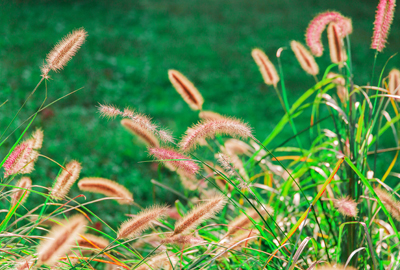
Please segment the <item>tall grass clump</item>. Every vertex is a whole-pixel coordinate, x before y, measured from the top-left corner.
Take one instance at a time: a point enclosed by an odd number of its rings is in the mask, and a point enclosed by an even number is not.
[[[44,103],[28,120],[25,129],[13,131],[20,134],[3,159],[4,176],[1,181],[1,269],[305,269],[400,269],[399,231],[400,209],[398,174],[395,170],[400,149],[398,134],[400,130],[399,100],[400,74],[397,69],[388,70],[386,64],[380,67],[376,60],[378,56],[389,62],[393,57],[383,53],[394,12],[395,2],[381,0],[378,5],[370,47],[375,50],[372,57],[365,56],[364,61],[370,59],[371,69],[354,72],[352,65],[351,33],[357,30],[357,23],[333,10],[316,15],[305,31],[305,41],[282,40],[282,48],[277,48],[276,58],[264,54],[263,48],[249,49],[248,61],[254,60],[254,71],[260,72],[254,79],[274,88],[283,109],[280,121],[260,140],[254,135],[256,126],[251,126],[239,117],[227,116],[206,109],[208,104],[194,84],[181,73],[173,69],[164,71],[173,85],[164,90],[174,93],[174,88],[192,110],[184,111],[198,115],[199,121],[190,126],[176,141],[171,132],[143,113],[128,107],[122,110],[113,105],[99,104],[98,109],[101,116],[109,118],[121,117],[121,125],[142,141],[153,165],[158,166],[158,178],[150,180],[154,188],[145,192],[153,201],[152,205],[139,205],[134,201],[133,182],[124,186],[104,175],[80,178],[81,164],[77,161],[59,162],[40,154],[44,134],[40,129],[24,140],[25,134],[37,115],[50,104]],[[46,79],[45,92],[50,71],[60,71],[83,44],[87,35],[82,28],[66,36],[48,56],[41,72],[42,78],[26,102],[31,98]],[[284,73],[289,64],[280,59],[283,53],[299,61],[298,76],[308,76],[312,83],[308,89],[290,89],[286,86]],[[28,178],[38,157],[57,164],[59,171],[51,187],[40,186],[39,179]],[[323,32],[327,30],[330,65],[324,67],[318,60],[324,56]],[[156,188],[176,196],[175,205],[166,205],[163,197],[153,196]],[[377,160],[383,152],[391,160],[377,169]],[[291,104],[288,98],[289,90],[301,93],[300,97]],[[298,130],[299,119],[310,119],[307,129]],[[168,184],[170,180],[180,181],[182,188],[174,191]],[[103,204],[112,204],[115,211],[108,213],[101,211]],[[31,205],[31,196],[39,197],[43,202],[38,205]],[[384,139],[393,145],[389,148],[382,148],[380,143]],[[285,139],[282,134],[285,129],[291,130],[292,136]],[[80,193],[75,197],[69,197],[70,189]],[[94,203],[99,206],[97,212],[89,208]]]

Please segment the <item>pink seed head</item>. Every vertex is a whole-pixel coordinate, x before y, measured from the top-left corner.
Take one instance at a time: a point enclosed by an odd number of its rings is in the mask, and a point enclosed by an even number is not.
[[[169,165],[172,165],[178,172],[183,173],[189,176],[192,176],[196,174],[199,170],[199,166],[188,157],[181,154],[171,149],[163,148],[150,148],[149,150],[150,154],[156,158]]]
[[[393,17],[395,5],[395,0],[382,0],[378,3],[374,24],[374,32],[373,34],[371,48],[375,49],[379,52],[381,52],[385,46],[385,45],[392,21],[393,21]]]
[[[5,162],[3,166],[5,170],[4,177],[18,173],[26,164],[30,155],[32,148],[30,148],[28,143],[23,143],[19,145],[18,145],[10,155]]]
[[[310,49],[313,54],[318,57],[322,56],[323,52],[323,46],[321,40],[321,36],[327,25],[332,22],[336,23],[339,27],[341,32],[341,37],[344,37],[352,32],[352,24],[350,19],[343,16],[337,12],[326,12],[318,15],[310,22],[308,27],[306,31],[306,42]]]

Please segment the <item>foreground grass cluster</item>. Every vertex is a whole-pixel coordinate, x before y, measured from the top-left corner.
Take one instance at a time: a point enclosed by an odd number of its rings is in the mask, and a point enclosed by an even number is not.
[[[28,124],[1,163],[4,173],[1,184],[1,230],[0,269],[291,269],[393,269],[399,267],[399,239],[400,203],[397,199],[399,186],[391,187],[385,184],[398,158],[399,105],[400,71],[375,66],[376,60],[384,48],[394,13],[395,2],[381,0],[378,6],[371,48],[376,50],[375,59],[371,59],[371,76],[369,82],[359,82],[352,69],[350,39],[353,28],[351,20],[336,12],[321,13],[311,21],[306,32],[306,46],[298,41],[291,41],[289,47],[278,48],[276,56],[278,71],[262,49],[253,49],[251,53],[265,83],[275,90],[285,114],[262,142],[257,139],[251,127],[244,121],[202,109],[207,103],[191,81],[177,70],[169,70],[168,75],[172,84],[191,109],[199,112],[200,121],[194,125],[178,140],[166,129],[158,125],[148,116],[129,107],[123,109],[102,103],[98,109],[102,116],[114,119],[119,117],[122,125],[145,144],[160,172],[160,178],[152,183],[179,197],[174,206],[164,205],[162,198],[156,198],[157,204],[144,208],[135,203],[130,188],[105,178],[95,177],[80,178],[81,164],[74,160],[60,163],[40,154],[45,134],[42,129],[28,131],[37,115],[53,103],[46,104],[46,98],[36,113],[26,120]],[[51,73],[61,71],[84,42],[88,33],[80,28],[67,35],[48,55],[42,70],[42,78],[26,101],[30,100],[38,89],[46,92]],[[316,84],[306,90],[296,102],[289,105],[280,55],[292,53],[306,73],[298,76],[313,76]],[[39,156],[57,164],[61,170],[51,187],[40,186],[29,178]],[[87,206],[93,204],[107,204],[110,199],[121,204],[114,212],[127,220],[117,228],[105,222],[104,217],[112,213],[92,212]],[[186,192],[180,193],[162,183],[163,169],[178,174]],[[378,153],[392,152],[394,158],[381,175],[375,175]],[[286,124],[292,128],[294,134],[277,147],[269,148],[270,142],[279,137]],[[296,129],[296,119],[311,111],[309,128],[301,130]],[[390,131],[392,135],[393,148],[379,149],[379,138]],[[322,71],[315,60],[328,50],[332,63]],[[40,205],[29,204],[30,193],[35,193],[44,199]],[[320,37],[327,30],[329,49],[325,50]],[[102,194],[97,200],[89,201],[84,197],[90,193]],[[306,132],[314,139],[310,146],[301,139]],[[79,189],[82,194],[72,199],[69,195],[70,189]],[[297,147],[286,145],[293,140]]]

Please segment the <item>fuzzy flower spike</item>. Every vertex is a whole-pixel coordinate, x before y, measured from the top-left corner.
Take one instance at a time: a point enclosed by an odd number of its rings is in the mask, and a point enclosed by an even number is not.
[[[43,77],[47,78],[47,75],[50,70],[57,71],[62,70],[69,60],[74,56],[85,41],[87,36],[87,32],[82,28],[81,28],[72,32],[66,36],[58,43],[56,45],[53,49],[47,56],[46,60],[47,64],[43,66],[41,70]]]
[[[352,33],[352,24],[350,19],[343,16],[337,12],[326,12],[318,15],[310,22],[308,27],[306,31],[306,42],[312,53],[314,55],[318,57],[322,56],[323,52],[323,46],[321,41],[321,37],[322,33],[325,29],[328,24],[333,22],[337,24],[337,25],[340,30],[340,34],[342,38]]]
[[[381,0],[378,5],[375,18],[374,25],[374,32],[373,34],[371,48],[375,49],[379,52],[381,52],[385,46],[387,38],[393,18],[395,6],[395,0]]]

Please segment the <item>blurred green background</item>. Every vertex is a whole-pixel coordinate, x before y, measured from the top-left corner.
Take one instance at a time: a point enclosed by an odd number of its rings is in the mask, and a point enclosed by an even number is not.
[[[253,127],[258,138],[263,140],[283,115],[283,111],[272,88],[265,85],[250,54],[254,47],[262,48],[276,64],[276,52],[279,47],[288,47],[290,40],[295,39],[304,42],[304,32],[310,20],[319,12],[335,10],[353,19],[354,33],[350,35],[356,84],[365,85],[371,74],[374,51],[369,48],[377,1],[319,0],[171,0],[99,1],[1,1],[0,30],[2,34],[0,41],[0,101],[9,100],[0,110],[2,128],[6,127],[40,78],[40,68],[46,55],[57,41],[73,29],[84,27],[89,34],[87,42],[62,72],[50,74],[52,78],[48,83],[48,103],[83,86],[80,91],[62,100],[42,113],[34,122],[34,126],[44,128],[45,138],[42,153],[60,163],[73,159],[83,163],[82,176],[97,176],[116,180],[129,188],[139,204],[149,204],[153,201],[151,178],[158,178],[157,166],[139,162],[149,160],[146,149],[120,126],[119,120],[110,121],[99,117],[96,108],[98,103],[109,103],[121,107],[130,106],[153,117],[161,125],[168,128],[179,138],[187,127],[198,120],[198,115],[189,108],[175,91],[168,80],[167,70],[172,68],[181,71],[196,85],[205,98],[204,109],[244,119]],[[289,98],[291,103],[314,83],[314,79],[303,72],[290,50],[283,52],[282,58]],[[40,158],[32,175],[33,183],[50,186],[58,172],[58,166],[46,159]],[[400,16],[396,16],[393,23],[388,46],[378,60],[377,70],[381,70],[385,60],[400,49]],[[6,134],[17,127],[39,107],[44,97],[43,85],[23,110]],[[178,177],[167,172],[162,174],[164,184],[179,188]],[[159,201],[173,202],[174,195],[157,187],[155,191]],[[20,129],[10,137],[1,150],[1,156],[5,155],[22,130]],[[275,146],[293,134],[288,126],[282,135],[273,142]],[[327,52],[318,61],[321,71],[329,64],[329,56]],[[299,130],[307,126],[310,120],[309,116],[298,119]],[[395,146],[391,134],[381,143],[382,147]],[[113,202],[101,204],[106,212],[117,205]],[[395,57],[388,65],[400,67],[399,57]],[[380,163],[386,171],[387,161]],[[88,199],[98,198],[95,195],[88,195]],[[72,195],[79,194],[75,186]],[[307,134],[302,140],[310,140]]]

